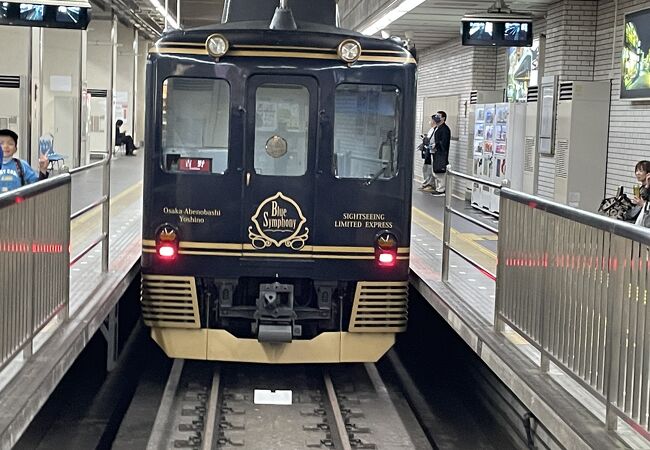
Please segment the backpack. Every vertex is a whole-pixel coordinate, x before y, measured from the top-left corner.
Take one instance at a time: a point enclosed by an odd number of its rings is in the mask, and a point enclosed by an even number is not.
[[[26,185],[26,183],[24,169],[22,163],[19,159],[15,158],[12,159],[15,163],[17,172],[20,178],[21,183],[21,187]]]

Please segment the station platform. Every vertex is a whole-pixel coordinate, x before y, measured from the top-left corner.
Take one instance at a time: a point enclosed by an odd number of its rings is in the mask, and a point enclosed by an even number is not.
[[[552,366],[547,375],[539,370],[539,352],[508,327],[503,334],[494,329],[495,281],[459,257],[451,257],[449,283],[443,282],[441,276],[444,198],[414,191],[411,254],[411,284],[421,295],[548,430],[558,448],[626,448],[641,449],[650,448],[650,443],[623,422],[616,433],[606,431],[604,406],[559,369]],[[93,335],[100,329],[107,336],[116,303],[139,272],[139,259],[141,250],[142,156],[134,158],[119,157],[112,162],[111,239],[109,272],[103,274],[99,263],[101,250],[95,249],[71,269],[69,320],[54,320],[35,339],[33,357],[18,357],[0,373],[0,449],[10,448],[16,442]],[[496,273],[496,237],[461,219],[453,219],[451,239],[454,245],[491,272]],[[72,254],[88,245],[99,226],[100,213],[94,212],[71,223]],[[87,203],[97,189],[97,175],[90,172],[73,181],[72,211]],[[453,199],[454,207],[482,222],[497,228],[498,220],[473,209],[461,199]]]
[[[67,371],[98,330],[110,335],[111,317],[115,312],[116,305],[128,287],[139,273],[139,260],[141,251],[142,157],[113,159],[111,167],[114,173],[111,185],[113,196],[111,201],[109,271],[103,274],[101,266],[101,247],[96,247],[70,269],[69,320],[61,312],[34,337],[32,355],[19,354],[0,373],[0,449],[7,449],[12,447],[47,400]],[[101,228],[101,207],[71,222],[71,255],[77,254],[87,247]],[[101,167],[78,175],[72,181],[72,211],[77,211],[98,196],[101,189]],[[117,336],[113,334],[114,343],[112,350],[116,352]]]

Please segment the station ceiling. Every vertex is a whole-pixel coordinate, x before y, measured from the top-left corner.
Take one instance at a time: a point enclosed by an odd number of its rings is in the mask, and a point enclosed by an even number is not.
[[[468,13],[485,12],[493,4],[495,0],[425,0],[422,4],[400,18],[387,27],[386,31],[393,35],[404,37],[408,32],[416,45],[420,49],[443,43],[459,35],[461,17]],[[180,0],[181,12],[181,23],[184,28],[188,28],[213,24],[221,21],[224,0]],[[156,28],[160,31],[164,28],[164,19],[153,6],[149,0],[117,0],[125,8]],[[513,11],[527,12],[542,17],[546,12],[550,3],[558,0],[514,0],[506,2]],[[175,17],[176,5],[176,0],[168,0],[169,9]],[[342,19],[346,17],[346,11],[340,11]],[[94,14],[94,18],[101,18],[101,14]],[[368,15],[370,16],[376,11],[370,11]],[[158,0],[164,6],[164,0]],[[106,0],[95,0],[99,3]],[[385,0],[388,5],[391,0]]]

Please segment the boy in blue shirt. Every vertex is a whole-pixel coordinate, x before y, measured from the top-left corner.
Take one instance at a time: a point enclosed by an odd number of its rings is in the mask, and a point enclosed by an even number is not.
[[[2,162],[0,165],[0,194],[13,190],[25,185],[33,183],[48,177],[47,169],[49,162],[46,156],[41,154],[39,160],[39,167],[40,173],[37,175],[27,162],[13,157],[17,150],[18,135],[11,130],[4,129],[0,131],[0,146],[2,149]]]

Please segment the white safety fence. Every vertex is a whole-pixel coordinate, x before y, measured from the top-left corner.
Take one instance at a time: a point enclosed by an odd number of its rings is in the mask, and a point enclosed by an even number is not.
[[[69,295],[69,276],[70,175],[63,175],[56,178],[25,187],[13,192],[0,195],[0,370],[20,351],[30,354],[34,336],[54,317],[67,308]]]
[[[21,352],[27,358],[31,357],[36,336],[57,317],[67,321],[70,305],[70,268],[80,261],[101,243],[102,247],[101,266],[104,273],[108,271],[109,256],[110,182],[110,164],[112,157],[107,158],[61,175],[0,195],[0,372]],[[101,186],[101,197],[71,214],[72,187],[76,176],[94,169],[102,169]],[[71,221],[94,211],[101,207],[101,231],[81,250],[71,257]]]
[[[650,310],[648,294],[650,283],[650,230],[506,189],[501,189],[495,324],[498,330],[505,323],[520,334],[541,353],[541,368],[547,372],[551,361],[604,403],[607,410],[607,427],[614,430],[620,417],[648,437],[650,398]]]

